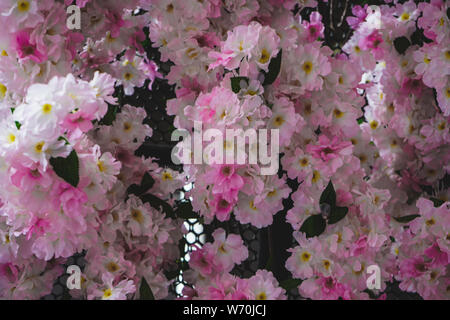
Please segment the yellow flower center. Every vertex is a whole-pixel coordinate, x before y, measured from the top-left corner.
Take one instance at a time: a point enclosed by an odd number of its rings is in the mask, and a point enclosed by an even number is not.
[[[323,265],[326,270],[329,270],[329,268],[331,264],[329,260],[323,260]]]
[[[168,172],[164,172],[162,176],[163,181],[169,180],[173,180],[173,179],[172,175]]]
[[[14,143],[16,139],[16,136],[14,134],[10,133],[7,137],[7,141],[10,143]]]
[[[129,81],[133,78],[133,74],[129,72],[126,72],[124,75],[124,79],[128,81]]]
[[[98,161],[97,164],[97,166],[100,172],[104,172],[105,170],[104,162],[102,161]]]
[[[376,120],[372,120],[370,123],[371,130],[372,129],[374,130],[378,128],[378,122]]]
[[[259,293],[256,297],[256,300],[267,300],[267,296],[265,292],[263,292]]]
[[[306,167],[309,163],[308,159],[306,158],[301,158],[299,162],[302,167]]]
[[[127,132],[131,130],[132,126],[129,122],[125,122],[123,125],[123,128],[125,132]]]
[[[277,193],[277,191],[275,190],[271,191],[266,195],[269,197],[275,196]]]
[[[393,139],[390,145],[392,149],[393,148],[395,148],[399,145],[398,144],[397,140]]]
[[[243,41],[240,41],[239,46],[239,51],[243,51]]]
[[[281,116],[277,116],[274,121],[274,124],[278,127],[282,125],[285,121],[283,117]]]
[[[353,270],[353,273],[357,275],[361,275],[363,272],[365,268],[365,265],[363,264],[361,264],[361,269],[357,271]]]
[[[45,144],[45,142],[41,141],[43,142],[39,142],[35,145],[34,149],[37,153],[41,153],[43,150],[43,148]]]
[[[443,121],[438,125],[438,130],[441,131],[445,129],[446,127],[446,123],[447,122]]]
[[[303,64],[302,68],[304,72],[308,75],[312,70],[313,69],[313,65],[312,62],[308,61],[307,61]]]
[[[254,204],[254,202],[252,199],[249,203],[249,207],[253,210],[257,210],[257,209]]]
[[[313,172],[312,179],[312,183],[314,183],[318,182],[321,176],[319,172],[320,171],[314,170]]]
[[[110,262],[106,265],[106,269],[110,272],[113,272],[111,273],[118,271],[120,268],[116,263],[111,261],[112,262]]]
[[[7,50],[2,50],[0,54],[2,56],[8,56],[7,52],[5,51]]]
[[[50,104],[44,104],[42,107],[42,112],[45,114],[50,114],[52,109],[52,105]]]
[[[112,290],[110,289],[107,289],[103,290],[103,298],[105,299],[109,298],[112,294]]]
[[[195,48],[188,48],[185,53],[187,57],[189,57],[191,59],[195,58],[198,54],[199,53],[195,52]]]
[[[435,222],[434,218],[432,218],[430,219],[425,221],[425,222],[427,226],[431,226],[435,224]]]
[[[410,16],[409,13],[405,12],[400,16],[400,18],[402,21],[406,21],[409,20]]]
[[[27,13],[30,7],[30,5],[29,1],[25,1],[23,0],[18,2],[18,8],[19,12],[25,13],[26,11]]]
[[[7,90],[6,86],[1,83],[0,84],[0,99],[3,99],[5,97]]]
[[[224,244],[220,244],[222,245],[217,249],[223,254],[226,254],[227,253],[227,249],[226,251]]]
[[[144,217],[141,211],[137,209],[133,209],[131,212],[131,215],[134,220],[141,224],[142,222],[143,224],[144,218]]]
[[[270,55],[268,51],[264,48],[261,53],[261,56],[259,60],[260,63],[264,64],[268,62],[270,58]]]
[[[340,232],[337,233],[338,236],[337,243],[341,243],[342,241],[342,233]]]
[[[305,253],[302,253],[301,257],[301,261],[304,262],[308,262],[310,260],[311,256],[312,255],[308,252],[303,252]]]
[[[339,119],[340,118],[342,118],[344,114],[341,110],[337,109],[334,109],[333,113],[335,117]]]

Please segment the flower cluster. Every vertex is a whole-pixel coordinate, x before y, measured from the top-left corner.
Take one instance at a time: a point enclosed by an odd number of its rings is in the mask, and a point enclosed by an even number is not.
[[[143,17],[132,18],[139,1],[133,1],[123,5],[116,2],[78,1],[79,6],[84,7],[82,21],[92,23],[96,26],[83,26],[81,33],[69,30],[66,25],[66,6],[61,2],[50,0],[4,1],[0,4],[2,34],[0,42],[0,111],[1,117],[0,168],[0,297],[12,299],[38,299],[52,291],[52,283],[65,271],[61,265],[75,253],[84,251],[88,263],[82,274],[81,289],[72,289],[72,296],[94,299],[123,299],[135,296],[140,283],[145,279],[158,299],[167,296],[170,282],[163,273],[176,267],[178,255],[178,241],[182,236],[181,221],[164,216],[158,207],[129,193],[130,186],[141,185],[143,175],[152,182],[142,193],[171,202],[171,193],[183,185],[183,176],[173,170],[161,168],[152,158],[136,157],[135,152],[152,132],[151,128],[143,122],[147,116],[144,109],[119,104],[113,95],[117,87],[122,86],[126,94],[132,94],[135,87],[142,87],[148,78],[150,86],[156,77],[161,77],[155,64],[144,57],[144,51],[141,43],[145,38]]]
[[[399,281],[401,290],[418,293],[425,299],[449,299],[449,231],[450,193],[450,37],[449,4],[441,0],[422,2],[392,0],[377,6],[352,6],[352,15],[342,22],[352,30],[344,41],[335,45],[327,42],[327,29],[316,0],[223,0],[135,0],[127,1],[105,0],[3,0],[0,7],[0,81],[0,298],[31,299],[50,293],[52,283],[63,271],[61,265],[73,254],[84,251],[87,264],[82,273],[81,288],[70,290],[73,297],[92,299],[121,299],[140,298],[139,286],[147,284],[156,299],[165,298],[176,272],[189,284],[183,288],[182,299],[286,299],[290,287],[281,284],[272,271],[261,269],[249,278],[236,277],[235,268],[250,256],[241,235],[228,233],[219,226],[212,234],[214,242],[195,247],[188,257],[180,258],[179,245],[185,231],[178,209],[190,202],[193,215],[205,223],[221,225],[231,220],[260,229],[271,226],[277,213],[292,227],[295,242],[284,265],[302,297],[316,299],[384,299],[387,282]],[[167,101],[167,114],[174,117],[174,127],[193,134],[204,154],[184,151],[185,140],[178,143],[175,155],[186,160],[182,172],[158,166],[156,159],[137,156],[136,151],[152,133],[145,110],[121,102],[116,92],[132,95],[139,86],[151,89],[156,78],[164,78],[175,87],[176,97]],[[81,30],[70,30],[66,24],[66,6],[73,4],[81,9]],[[164,77],[145,52],[149,47],[158,48],[161,60],[171,66]],[[367,272],[373,265],[381,269],[381,287],[368,291]],[[193,187],[179,202],[173,193],[189,182]],[[211,130],[226,138],[218,140],[198,132],[199,122],[202,130]],[[274,161],[279,174],[263,174]],[[268,133],[254,137],[251,132]],[[238,155],[229,162],[228,154]]]
[[[213,235],[214,239],[214,243],[208,243],[203,247],[192,252],[189,264],[193,268],[185,273],[185,279],[197,282],[195,288],[188,287],[184,287],[183,294],[190,299],[229,300],[281,300],[286,299],[286,293],[284,289],[279,286],[278,282],[271,272],[262,269],[257,271],[256,274],[248,279],[244,279],[234,276],[229,273],[235,265],[238,265],[248,257],[248,250],[244,245],[240,236],[235,234],[229,234],[227,237],[224,229],[219,228],[214,231]]]
[[[285,265],[295,278],[303,279],[298,291],[304,297],[323,299],[369,299],[367,289],[367,268],[372,265],[380,266],[383,282],[378,294],[384,290],[386,282],[408,278],[401,270],[417,245],[407,234],[414,228],[408,217],[416,217],[415,200],[433,197],[448,201],[448,192],[440,182],[448,172],[449,149],[448,86],[449,70],[447,5],[439,0],[417,6],[413,1],[377,6],[353,7],[354,16],[347,19],[354,32],[340,50],[334,51],[323,45],[324,28],[321,15],[314,11],[307,20],[292,14],[290,3],[246,1],[246,10],[226,4],[220,15],[207,4],[200,15],[186,16],[179,25],[185,26],[196,20],[197,28],[159,29],[150,32],[153,43],[160,46],[163,57],[175,63],[167,79],[177,84],[177,98],[168,102],[168,113],[175,116],[175,126],[192,131],[195,121],[200,121],[204,127],[218,129],[225,135],[227,128],[244,131],[249,128],[278,129],[282,171],[279,176],[260,176],[261,164],[229,164],[217,163],[185,165],[185,170],[195,183],[191,196],[194,209],[209,223],[215,219],[227,222],[232,216],[240,223],[262,228],[272,224],[273,216],[284,207],[282,200],[290,197],[294,204],[285,218],[292,226],[298,245],[290,250],[292,254]],[[442,289],[422,289],[425,284],[401,285],[404,290],[418,292],[427,298],[447,297],[446,248],[448,222],[442,217],[433,220],[442,229],[441,240],[432,249],[442,253],[435,276]],[[215,255],[206,249],[192,255],[191,267],[200,268],[196,283],[204,288],[205,271],[214,288],[220,284],[209,276],[225,268],[208,261]],[[155,11],[158,21],[170,21],[177,11],[187,6],[176,1]],[[321,196],[331,180],[335,197],[333,203],[322,203]],[[323,222],[323,230],[307,231],[313,220]],[[287,178],[296,181],[300,186],[294,191],[287,186]],[[235,148],[233,142],[225,139],[223,149]],[[412,250],[398,255],[403,245]],[[419,255],[429,261],[430,257],[421,251]],[[424,40],[417,41],[423,28]],[[429,187],[434,188],[433,194],[425,193]],[[445,202],[440,210],[449,212]],[[428,245],[438,240],[434,234]]]

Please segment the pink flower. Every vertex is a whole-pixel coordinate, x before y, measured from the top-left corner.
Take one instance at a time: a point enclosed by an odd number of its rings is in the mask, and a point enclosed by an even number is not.
[[[215,256],[214,252],[210,251],[203,248],[197,248],[197,250],[194,250],[190,255],[189,265],[194,269],[201,273],[204,277],[210,277],[216,274],[220,270],[215,263]]]
[[[64,213],[73,216],[77,216],[79,215],[84,216],[84,206],[88,199],[84,191],[82,191],[63,181],[59,182],[61,183],[56,183],[53,189],[54,200],[54,204],[58,209],[60,206]]]
[[[448,256],[448,254],[440,249],[439,245],[435,242],[433,245],[424,251],[425,255],[433,259],[432,265],[440,265],[445,266],[449,264],[450,262]]]
[[[229,219],[230,215],[235,203],[231,202],[225,198],[221,195],[215,195],[213,199],[212,204],[216,216],[219,221],[226,221]]]
[[[209,173],[213,184],[212,193],[215,195],[219,194],[226,199],[230,201],[236,201],[238,192],[244,185],[244,181],[242,177],[236,171],[239,166],[228,164],[218,166]]]
[[[357,5],[356,5],[352,7],[352,13],[355,17],[349,16],[351,17],[347,17],[347,21],[349,25],[352,29],[357,29],[360,24],[364,21],[367,16],[367,9],[368,5],[366,3],[364,7]]]
[[[30,167],[24,167],[17,163],[17,166],[14,167],[13,172],[14,172],[11,176],[11,183],[17,187],[24,191],[26,190],[30,190],[35,187],[36,184],[43,188],[48,188],[53,182],[51,176],[43,171],[37,164],[34,164]]]
[[[414,257],[412,258],[407,258],[400,262],[400,269],[399,273],[401,274],[402,278],[414,278],[419,277],[427,271],[429,267],[429,263],[426,263],[423,258],[424,257]]]
[[[382,35],[378,30],[375,30],[366,37],[362,37],[360,40],[359,45],[363,50],[367,49],[371,49],[371,53],[372,52],[375,59],[380,60],[383,58],[384,51],[382,45],[384,41]]]
[[[3,277],[7,279],[11,283],[15,283],[18,279],[19,271],[16,265],[15,265],[11,263],[3,263],[5,264],[0,264],[0,277]],[[1,281],[0,279],[0,287],[1,285],[2,279]]]
[[[284,289],[279,286],[278,282],[271,272],[264,270],[258,270],[255,275],[248,279],[248,287],[252,295],[252,299],[259,300],[286,300],[286,293]]]
[[[19,58],[24,61],[29,59],[37,63],[41,63],[45,62],[48,58],[46,52],[45,45],[41,42],[36,42],[36,39],[32,40],[29,31],[25,30],[21,30],[16,33],[15,38],[15,42],[13,45],[17,53]]]
[[[320,135],[318,141],[318,145],[313,145],[309,144],[306,148],[307,152],[311,153],[315,158],[320,159],[326,163],[330,162],[330,165],[332,172],[336,172],[337,169],[343,165],[343,158],[351,154],[353,147],[351,141],[344,141],[340,142],[340,139],[335,135],[331,140],[325,135]]]
[[[322,298],[327,300],[331,299],[335,300],[341,297],[341,298],[346,299],[350,299],[350,292],[349,288],[345,285],[338,282],[335,278],[331,277],[320,277],[317,282],[322,288],[321,292],[322,294]]]
[[[73,113],[69,113],[64,120],[62,126],[67,129],[71,131],[76,131],[74,130],[78,129],[82,132],[87,132],[93,128],[92,120],[96,119],[95,118],[93,113],[84,110],[80,110]]]
[[[319,12],[315,11],[311,13],[310,18],[310,22],[306,21],[303,21],[303,25],[307,30],[307,40],[308,42],[312,42],[316,40],[320,37],[324,37],[324,26],[322,22],[322,17]]]
[[[231,271],[235,264],[239,264],[243,261],[248,258],[248,250],[245,246],[241,237],[241,236],[234,234],[229,234],[228,238],[224,229],[219,228],[215,230],[213,234],[214,240],[213,247],[216,252],[216,259],[220,268],[227,272]]]
[[[353,256],[358,256],[365,253],[366,250],[368,246],[367,235],[361,235],[358,240],[351,245],[350,250],[350,254]]]

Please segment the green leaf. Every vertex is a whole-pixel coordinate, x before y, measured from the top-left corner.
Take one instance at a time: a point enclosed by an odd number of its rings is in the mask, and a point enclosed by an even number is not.
[[[399,37],[394,40],[394,46],[396,50],[399,54],[404,54],[411,44],[409,40],[404,36],[400,37]]]
[[[444,201],[443,200],[432,197],[432,198],[429,199],[434,203],[434,207],[439,207],[446,202]]]
[[[70,145],[70,143],[65,137],[61,136],[58,138],[58,141],[65,141],[65,145]]]
[[[75,150],[73,150],[67,158],[60,157],[56,158],[50,158],[50,163],[52,166],[55,173],[65,181],[70,184],[74,187],[77,187],[79,180],[79,162],[77,154]]]
[[[114,105],[108,104],[108,110],[104,117],[103,117],[99,123],[99,124],[104,125],[108,125],[106,126],[112,125],[112,124],[115,120],[118,109],[118,106]]]
[[[146,193],[148,190],[152,188],[155,182],[155,181],[151,175],[147,172],[146,172],[143,177],[140,185],[134,184],[130,185],[128,189],[127,190],[128,194],[133,194],[137,196],[140,196]]]
[[[322,216],[322,215],[318,214],[316,215],[312,215],[305,220],[300,229],[300,231],[305,233],[307,237],[307,238],[317,236],[323,233],[326,227],[326,222]]]
[[[16,127],[19,131],[21,127],[21,123],[17,121],[15,121],[15,122]]]
[[[281,67],[282,54],[282,50],[280,48],[280,50],[276,57],[272,58],[269,64],[268,71],[268,72],[264,74],[264,79],[263,86],[269,85],[273,83],[277,78],[279,74]]]
[[[177,218],[188,219],[198,219],[199,217],[198,213],[196,213],[193,209],[191,202],[183,202],[179,204],[175,211],[175,215]]]
[[[150,287],[144,277],[142,277],[140,288],[139,290],[140,294],[140,300],[155,300],[154,296]]]
[[[147,172],[146,172],[143,177],[141,181],[141,186],[142,190],[146,190],[143,192],[145,192],[152,188],[155,182],[155,181],[151,175]]]
[[[329,224],[334,224],[338,222],[344,218],[347,214],[349,209],[346,207],[334,207],[331,211],[328,221]]]
[[[165,271],[164,273],[166,277],[168,280],[172,280],[176,278],[180,273],[180,270],[176,269],[178,270]]]
[[[357,123],[360,125],[361,124],[365,121],[365,117],[363,116],[357,119]]]
[[[233,77],[229,80],[231,81],[231,87],[233,92],[238,94],[241,88],[240,82],[243,80],[247,82],[247,86],[249,82],[249,79],[246,77]]]
[[[333,210],[336,205],[336,193],[333,185],[331,179],[323,192],[322,193],[320,197],[319,203],[321,204],[326,203],[330,205],[332,210]]]
[[[146,194],[140,197],[143,202],[146,203],[148,202],[151,206],[158,210],[162,208],[163,212],[168,216],[166,217],[175,218],[173,209],[169,204],[158,197],[152,194]]]
[[[289,291],[293,289],[298,287],[302,282],[302,280],[300,279],[288,279],[281,282],[280,281],[280,286],[286,290],[287,291]]]
[[[420,216],[421,215],[415,214],[414,215],[410,215],[399,217],[394,217],[394,219],[398,222],[403,223],[407,223],[411,221]]]

